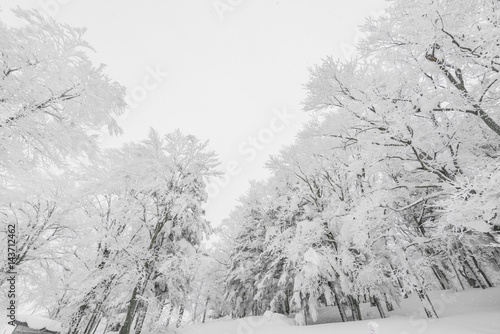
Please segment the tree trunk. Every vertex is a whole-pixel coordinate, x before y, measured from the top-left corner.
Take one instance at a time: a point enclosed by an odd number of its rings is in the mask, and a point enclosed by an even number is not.
[[[290,306],[289,297],[289,293],[288,289],[285,289],[285,297],[284,304],[285,314],[288,315],[290,314]]]
[[[335,283],[331,281],[327,283],[332,292],[334,296],[335,303],[337,306],[339,313],[341,317],[342,322],[346,322],[349,321],[347,315],[346,316],[345,306],[341,301],[340,297],[339,299],[339,294],[340,294],[335,288]]]
[[[204,307],[203,315],[202,319],[202,323],[205,323],[206,316],[209,300],[210,302],[210,297],[207,297]]]
[[[304,316],[304,323],[306,326],[309,325],[309,320],[308,322],[309,314],[309,300],[310,296],[309,293],[306,293],[305,298],[304,298],[301,300],[303,316]],[[302,293],[301,296],[303,296]]]
[[[405,290],[404,287],[403,283],[402,283],[400,278],[396,275],[395,274],[395,269],[391,263],[390,262],[390,266],[393,273],[396,278],[396,279],[401,290],[404,294],[404,297],[405,299],[408,298],[408,295]]]
[[[345,309],[344,304],[342,304],[338,295],[335,291],[334,293],[335,303],[337,304],[338,310],[340,314],[342,322],[347,322],[348,320]]]
[[[155,327],[156,329],[155,325],[156,327],[162,316],[165,303],[164,301],[165,297],[165,294],[157,294],[157,300],[156,298],[157,304],[156,314],[154,310],[152,313],[155,316],[151,316],[148,324],[149,332],[152,332]]]
[[[351,295],[349,295],[347,296],[352,312],[352,320],[354,321],[358,320],[362,320],[362,317],[360,309],[358,300]]]
[[[431,270],[432,268],[433,273],[436,278],[438,282],[441,286],[442,290],[445,290],[450,289],[450,284],[444,273],[439,267],[435,265],[431,265]]]
[[[91,295],[90,293],[89,296],[95,296],[92,298],[96,301],[96,305],[92,314],[83,333],[84,334],[92,334],[96,329],[102,317],[102,307],[109,295],[111,290],[111,286],[113,282],[116,275],[112,275],[109,279],[105,279],[100,283],[95,286],[91,291]],[[104,287],[104,289],[100,295],[100,299],[98,300],[95,299],[96,291],[99,286]],[[97,292],[97,295],[99,295],[99,292]]]
[[[386,307],[389,312],[394,310],[393,304],[389,301],[386,295],[384,293],[384,296]]]
[[[379,298],[377,296],[373,296],[373,298],[378,310],[381,317],[382,318],[386,318],[386,315],[381,303],[380,302]]]
[[[464,260],[464,264],[465,266],[472,274],[476,279],[476,281],[480,286],[483,289],[487,288],[486,287],[482,282],[481,280],[474,269],[472,267],[467,260]]]
[[[196,320],[198,305],[198,303],[201,293],[204,283],[204,281],[202,281],[196,297],[195,304],[192,316],[192,321],[195,322]]]
[[[81,321],[85,314],[85,309],[88,307],[87,304],[82,304],[79,308],[78,312],[74,315],[72,317],[69,328],[68,333],[72,334],[76,334],[80,325]]]
[[[439,318],[431,301],[420,280],[417,275],[413,272],[411,272],[415,280],[418,284],[419,285],[414,285],[414,290],[417,294],[421,302],[425,312],[428,318],[435,318],[433,317]]]
[[[405,251],[402,247],[398,253],[401,263],[404,267],[408,276],[413,283],[413,291],[416,292],[424,308],[426,314],[428,318],[438,317],[433,305],[425,290],[424,285],[421,281],[419,277],[415,272],[409,261]]]
[[[91,334],[96,334],[94,333],[98,330],[97,329],[101,322],[103,317],[102,313],[101,312],[100,316],[93,329],[90,333]]]
[[[174,304],[171,304],[168,317],[167,319],[166,326],[164,327],[168,328],[172,315],[174,308]]]
[[[99,311],[95,310],[92,315],[89,321],[88,322],[86,327],[83,333],[84,334],[91,334],[93,331],[96,320],[98,316],[98,312]],[[97,307],[96,308],[97,310]]]
[[[422,288],[415,287],[415,290],[424,308],[424,310],[428,318],[439,318],[431,301],[428,295],[424,289]]]
[[[119,334],[130,334],[130,331],[131,327],[135,314],[135,313],[137,306],[138,300],[136,299],[137,293],[140,287],[140,283],[138,283],[134,289],[130,300],[125,320],[123,325],[120,330]]]
[[[184,311],[184,307],[185,306],[181,305],[179,311],[178,319],[176,324],[176,328],[179,328],[182,322],[183,315]]]
[[[460,287],[461,285],[462,290],[465,290],[465,288],[455,266],[452,261],[451,258],[448,258],[449,261],[451,265],[452,269],[453,269],[458,281],[459,281]]]
[[[489,279],[488,278],[484,271],[480,268],[479,264],[475,257],[472,255],[470,255],[470,256],[474,263],[477,269],[481,275],[484,279],[489,288],[493,287],[493,285]]]
[[[474,288],[478,288],[481,286],[477,283],[478,282],[468,275],[466,266],[463,263],[462,266],[462,270],[458,269],[458,271],[462,277],[466,280],[470,287]]]
[[[138,305],[138,313],[136,322],[134,330],[135,330],[135,334],[140,334],[142,330],[147,313],[148,305],[147,301],[142,300]]]

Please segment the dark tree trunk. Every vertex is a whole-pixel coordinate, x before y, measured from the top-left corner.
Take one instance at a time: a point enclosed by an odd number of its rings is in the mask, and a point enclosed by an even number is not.
[[[285,314],[288,315],[290,314],[290,307],[289,294],[290,296],[288,289],[285,289],[285,297],[284,304]]]
[[[335,302],[338,308],[339,313],[341,317],[342,322],[347,322],[348,320],[346,313],[344,304],[340,301],[340,298],[339,298],[337,293],[334,292]]]
[[[462,265],[462,270],[458,269],[459,272],[462,277],[466,280],[470,287],[475,288],[479,288],[480,286],[477,282],[476,280],[475,280],[467,274],[467,269],[465,265]]]
[[[472,267],[467,260],[464,260],[464,264],[467,269],[471,272],[474,277],[475,277],[476,281],[482,289],[485,289],[486,287],[482,282],[481,280],[474,269]]]
[[[205,323],[206,316],[209,300],[210,302],[210,297],[207,297],[204,307],[203,315],[202,319],[202,323]]]
[[[402,283],[400,278],[396,275],[393,276],[395,276],[399,286],[402,292],[404,292],[404,297],[405,299],[409,297],[408,296],[404,288],[404,287],[403,283]],[[394,275],[395,272],[395,269],[391,263],[390,266]]]
[[[143,300],[138,305],[138,313],[136,322],[134,330],[136,334],[140,334],[142,330],[146,316],[147,312],[148,304],[147,302]]]
[[[415,289],[419,298],[423,305],[424,309],[425,312],[428,318],[438,318],[437,312],[436,312],[434,307],[427,293],[422,289],[415,287]]]
[[[94,299],[95,303],[96,304],[84,330],[82,334],[92,334],[96,329],[102,317],[102,312],[101,312],[103,305],[107,299],[109,295],[111,290],[112,284],[116,275],[113,275],[109,278],[104,280],[100,283],[93,287],[91,291],[87,294],[86,299],[90,300]],[[86,311],[80,314],[80,319],[78,322],[77,332],[79,332],[79,329],[81,322],[85,315]],[[99,294],[98,288],[103,286],[104,290]],[[97,295],[101,296],[99,299],[95,297]]]
[[[308,322],[309,314],[309,293],[306,293],[305,299],[302,300],[302,307],[304,318],[304,322],[306,326],[309,325],[309,320]]]
[[[304,323],[307,327],[309,324],[309,320],[308,322],[309,314],[308,305],[306,304],[303,309],[304,321]]]
[[[74,316],[73,314],[72,319],[70,323],[70,328],[68,331],[68,333],[72,334],[76,334],[80,325],[82,318],[84,317],[86,308],[88,307],[87,304],[84,304],[80,306],[78,311]]]
[[[433,273],[436,278],[438,282],[441,286],[442,290],[445,290],[450,289],[450,285],[449,282],[444,273],[439,267],[435,265],[431,265],[431,270],[432,268]]]
[[[460,287],[461,285],[462,290],[465,290],[465,288],[463,284],[459,274],[456,268],[451,259],[452,258],[448,258],[449,261],[451,265],[452,269],[453,269],[458,281],[459,281]]]
[[[138,300],[137,299],[137,293],[140,288],[140,283],[138,283],[134,289],[130,300],[125,320],[123,325],[120,330],[119,334],[130,334],[130,331],[137,307]]]
[[[341,302],[341,298],[340,300],[339,295],[340,293],[336,291],[335,287],[335,283],[330,281],[329,283],[328,281],[328,286],[329,286],[334,296],[335,303],[338,309],[342,322],[346,322],[349,321],[347,315],[346,316],[345,305]]]
[[[156,314],[150,318],[149,324],[148,324],[150,333],[153,329],[153,326],[159,322],[163,313],[164,308],[165,304],[165,294],[157,293],[156,295],[157,299],[157,302],[158,310]]]
[[[472,259],[475,265],[475,266],[481,275],[484,279],[489,288],[494,286],[488,278],[484,271],[480,268],[479,264],[475,257],[472,255],[471,254],[471,259]]]
[[[168,317],[167,319],[166,326],[164,326],[168,328],[172,315],[172,314],[174,310],[174,306],[175,305],[171,304]]]
[[[183,315],[184,311],[184,307],[182,304],[179,310],[178,321],[177,319],[176,327],[179,328],[182,322]]]
[[[96,321],[92,329],[89,333],[90,334],[96,334],[94,333],[98,330],[97,329],[101,322],[103,317],[102,313],[101,312],[97,321]]]
[[[423,307],[428,318],[438,317],[433,305],[424,288],[425,284],[421,280],[415,272],[408,259],[404,249],[401,249],[403,255],[401,258],[404,262],[404,266],[406,267],[406,271],[408,275],[413,281],[413,291],[417,293]]]
[[[351,295],[349,295],[347,296],[352,312],[352,320],[354,321],[358,320],[362,320],[362,317],[360,309],[358,300]]]
[[[87,325],[83,333],[84,334],[90,334],[93,332],[94,326],[98,316],[98,312],[99,311],[95,310],[92,315],[90,319],[87,324]]]
[[[377,296],[373,296],[373,299],[381,317],[382,318],[386,318],[386,315],[382,305],[379,298]]]
[[[393,304],[386,298],[385,297],[385,301],[386,307],[389,312],[394,310]]]

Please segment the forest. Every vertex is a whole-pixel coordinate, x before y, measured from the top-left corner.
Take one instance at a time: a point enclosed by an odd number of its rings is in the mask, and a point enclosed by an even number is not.
[[[85,29],[70,27],[33,10],[13,10],[22,23],[19,27],[0,24],[0,216],[3,223],[0,286],[7,290],[9,273],[16,271],[16,305],[60,322],[67,334],[93,334],[105,324],[104,332],[135,333],[160,333],[186,322],[203,323],[211,319],[259,316],[268,311],[294,317],[297,325],[313,325],[320,309],[332,305],[343,322],[363,320],[360,303],[370,303],[383,319],[409,296],[416,296],[427,318],[440,318],[429,292],[444,290],[490,289],[500,284],[500,2],[492,0],[393,0],[381,17],[368,19],[362,29],[366,36],[357,46],[357,55],[345,60],[326,57],[310,70],[310,76],[304,87],[308,94],[301,107],[311,118],[292,143],[268,160],[269,179],[253,182],[226,220],[217,226],[205,219],[206,185],[222,176],[219,159],[208,142],[178,130],[164,135],[152,128],[147,138],[115,148],[103,148],[99,134],[104,128],[115,136],[122,132],[117,117],[126,111],[125,88],[107,75],[104,66],[96,66],[87,55],[93,48],[84,40]],[[8,241],[15,242],[15,254],[11,254]]]

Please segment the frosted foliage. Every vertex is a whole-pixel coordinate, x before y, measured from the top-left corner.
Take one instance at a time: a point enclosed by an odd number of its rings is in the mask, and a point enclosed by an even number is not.
[[[18,9],[13,12],[24,22],[19,28],[11,28],[0,24],[0,68],[1,72],[0,109],[0,153],[2,164],[0,168],[2,175],[15,174],[17,170],[31,169],[42,164],[62,164],[68,156],[79,157],[83,154],[94,156],[97,149],[96,135],[106,126],[112,134],[121,132],[113,116],[121,114],[125,106],[123,88],[104,74],[104,66],[95,67],[87,57],[87,52],[93,52],[92,48],[82,39],[85,31],[60,24],[37,13]]]
[[[264,312],[269,298],[274,311],[297,312],[296,323],[303,324],[313,321],[318,307],[335,304],[345,321],[346,313],[358,320],[362,317],[359,304],[369,299],[382,316],[386,317],[384,306],[397,306],[406,295],[415,295],[427,317],[437,317],[439,312],[428,295],[434,290],[491,287],[500,282],[496,260],[499,255],[498,232],[499,227],[500,123],[499,2],[478,0],[410,1],[396,0],[391,2],[384,16],[366,21],[364,28],[367,37],[359,44],[359,57],[342,61],[327,57],[318,65],[311,68],[304,109],[312,113],[311,120],[300,133],[295,143],[271,158],[267,165],[273,174],[267,181],[252,184],[249,194],[242,198],[240,229],[236,236],[235,259],[242,257],[252,270],[245,275],[245,285],[238,285],[238,280],[229,280],[226,288],[236,295],[249,298],[240,300],[249,312]],[[229,269],[230,277],[237,269]]]
[[[162,136],[152,128],[145,140],[106,150],[97,147],[99,133],[104,126],[114,134],[120,131],[114,119],[124,108],[122,87],[108,79],[102,67],[94,67],[85,54],[92,49],[82,40],[83,30],[61,25],[34,12],[15,11],[24,23],[20,28],[0,27],[0,213],[10,225],[15,223],[18,233],[19,300],[33,312],[46,312],[51,319],[58,319],[68,333],[94,333],[101,319],[106,319],[107,332],[157,333],[165,330],[165,323],[184,313],[190,323],[229,317],[265,316],[266,322],[287,324],[294,313],[298,326],[321,321],[327,309],[339,322],[396,315],[398,306],[411,304],[412,312],[435,318],[447,313],[437,299],[441,291],[467,291],[470,287],[487,289],[499,284],[500,174],[500,40],[500,2],[477,0],[392,0],[384,16],[367,21],[357,57],[343,61],[327,57],[311,69],[304,109],[312,115],[293,143],[268,160],[269,179],[253,182],[226,220],[215,230],[205,218],[206,184],[219,175],[217,158],[206,142],[177,130]],[[215,231],[218,237],[207,245],[202,241]],[[0,255],[6,257],[6,248],[0,248]],[[377,332],[376,322],[368,330]]]
[[[104,74],[104,66],[95,67],[86,55],[93,49],[83,40],[84,29],[77,29],[45,17],[38,12],[15,9],[14,13],[19,20],[17,27],[9,27],[0,23],[0,130],[0,215],[16,227],[17,255],[15,262],[16,270],[19,274],[17,283],[19,288],[16,298],[31,311],[42,307],[48,317],[60,319],[65,311],[71,312],[71,291],[79,294],[89,286],[81,283],[81,278],[87,278],[88,284],[95,283],[94,276],[88,270],[100,262],[95,247],[96,231],[93,227],[101,222],[102,216],[96,215],[91,218],[85,208],[81,187],[84,182],[82,164],[97,162],[99,154],[98,137],[104,127],[113,135],[121,132],[114,118],[125,109],[124,88]],[[6,261],[0,268],[1,275],[0,284],[5,283]],[[5,260],[7,256],[2,248],[1,254]]]

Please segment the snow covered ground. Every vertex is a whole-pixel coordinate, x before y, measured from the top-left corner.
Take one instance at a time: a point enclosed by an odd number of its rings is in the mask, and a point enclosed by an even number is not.
[[[344,323],[340,322],[330,323],[325,323],[339,318],[335,308],[326,308],[319,311],[318,325],[304,326],[295,326],[293,320],[282,315],[269,313],[261,317],[249,317],[237,320],[228,320],[214,321],[204,324],[188,326],[179,332],[185,334],[308,334],[355,334],[365,333],[370,334],[448,334],[500,334],[500,287],[483,290],[472,289],[456,293],[448,291],[436,291],[430,295],[440,319],[428,319],[419,311],[418,302],[414,296],[402,301],[401,307],[389,313],[389,317],[385,319],[375,319],[378,315],[375,308],[371,308],[368,304],[362,304],[363,317],[368,320]],[[379,328],[370,331],[369,323],[375,321]]]

